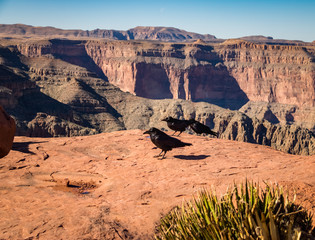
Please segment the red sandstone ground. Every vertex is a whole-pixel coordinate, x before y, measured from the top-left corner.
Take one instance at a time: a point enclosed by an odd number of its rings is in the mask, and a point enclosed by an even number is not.
[[[235,182],[241,182],[247,178],[256,181],[267,181],[281,184],[297,191],[297,200],[314,213],[315,209],[315,156],[299,156],[286,154],[264,146],[233,141],[182,134],[179,138],[183,141],[192,143],[194,145],[168,152],[164,161],[152,157],[159,153],[159,149],[152,149],[153,145],[148,137],[139,130],[132,130],[100,134],[93,136],[66,138],[38,138],[16,137],[13,149],[6,157],[0,160],[0,239],[74,239],[125,239],[132,236],[136,239],[148,239],[152,238],[156,224],[161,216],[166,213],[176,205],[188,200],[201,189],[215,187],[219,195]]]

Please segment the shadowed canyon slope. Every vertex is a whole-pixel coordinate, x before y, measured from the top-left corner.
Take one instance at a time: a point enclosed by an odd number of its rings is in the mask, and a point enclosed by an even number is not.
[[[182,141],[192,143],[192,146],[170,151],[164,160],[158,160],[152,156],[157,155],[160,149],[152,149],[153,145],[149,138],[140,130],[128,130],[89,136],[65,138],[38,138],[16,137],[12,150],[0,163],[0,239],[139,239],[144,240],[153,239],[154,230],[158,220],[175,206],[189,200],[200,190],[214,187],[219,197],[234,183],[241,183],[246,179],[258,182],[264,187],[263,181],[270,183],[277,183],[289,189],[291,193],[296,189],[297,198],[296,202],[300,203],[312,213],[315,214],[315,177],[314,172],[315,156],[299,156],[287,154],[261,145],[190,135],[184,133],[179,137]]]

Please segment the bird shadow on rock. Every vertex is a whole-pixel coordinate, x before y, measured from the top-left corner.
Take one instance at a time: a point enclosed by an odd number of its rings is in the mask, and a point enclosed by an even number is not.
[[[177,158],[185,160],[202,160],[208,157],[210,157],[210,155],[175,155],[174,158]]]
[[[30,144],[39,143],[44,143],[42,142],[37,142],[29,141],[27,142],[14,142],[12,146],[12,150],[21,152],[31,154],[33,154],[31,155],[35,154],[35,153],[29,150],[29,146]]]

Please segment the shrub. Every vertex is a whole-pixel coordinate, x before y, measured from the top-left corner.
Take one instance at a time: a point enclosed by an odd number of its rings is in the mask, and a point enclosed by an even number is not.
[[[156,239],[234,239],[270,239],[274,240],[291,239],[314,239],[314,229],[312,234],[312,215],[310,214],[300,206],[289,200],[288,194],[284,195],[283,188],[276,185],[266,185],[265,189],[261,189],[259,185],[247,181],[238,187],[235,184],[233,190],[228,190],[226,194],[219,199],[215,195],[214,191],[210,192],[204,190],[195,198],[181,207],[177,207],[160,220],[160,224],[157,229]]]

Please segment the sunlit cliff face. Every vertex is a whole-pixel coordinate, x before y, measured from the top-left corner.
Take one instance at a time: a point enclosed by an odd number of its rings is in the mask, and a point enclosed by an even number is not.
[[[315,92],[314,87],[315,65],[313,61],[313,53],[311,47],[289,46],[256,44],[244,41],[227,41],[227,43],[209,45],[188,43],[183,44],[146,42],[114,41],[71,41],[53,41],[48,44],[24,44],[18,46],[19,51],[26,56],[43,56],[49,54],[55,55],[69,62],[82,66],[86,65],[88,69],[93,70],[121,89],[139,96],[156,99],[168,98],[194,100],[234,100],[244,102],[248,100],[255,101],[275,102],[300,106],[315,106]]]

